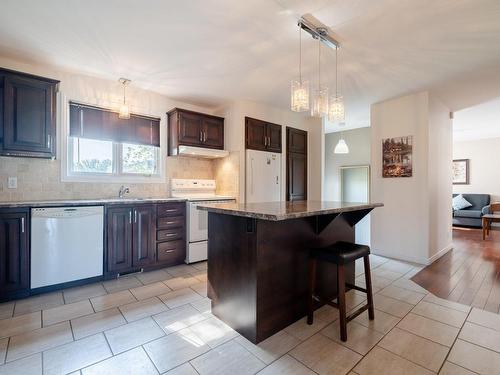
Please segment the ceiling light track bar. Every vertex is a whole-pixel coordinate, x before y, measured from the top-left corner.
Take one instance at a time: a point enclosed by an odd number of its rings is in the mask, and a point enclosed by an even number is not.
[[[328,29],[325,27],[320,26],[320,27],[317,26],[303,18],[298,20],[298,26],[303,30],[310,34],[314,39],[319,39],[323,43],[329,47],[333,49],[340,48],[340,43],[328,34]]]

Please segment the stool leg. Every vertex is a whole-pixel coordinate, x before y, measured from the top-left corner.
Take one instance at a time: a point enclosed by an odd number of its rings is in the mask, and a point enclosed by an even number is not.
[[[338,301],[339,311],[340,331],[341,341],[347,341],[347,327],[346,310],[345,287],[345,272],[344,265],[339,264],[337,269],[338,285]]]
[[[316,260],[312,258],[309,261],[309,293],[307,322],[309,325],[313,324],[314,304],[315,280],[316,282]]]
[[[369,257],[368,255],[364,257],[365,284],[366,284],[367,295],[368,307],[369,319],[372,320],[374,319],[374,307],[372,290],[371,275]]]

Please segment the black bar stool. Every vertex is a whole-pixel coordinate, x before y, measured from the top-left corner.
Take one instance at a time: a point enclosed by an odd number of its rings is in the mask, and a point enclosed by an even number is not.
[[[314,304],[316,300],[321,301],[320,297],[315,296],[317,260],[337,264],[338,303],[327,301],[328,304],[339,309],[340,331],[342,341],[347,341],[347,323],[368,309],[369,320],[374,320],[374,310],[370,266],[369,260],[370,248],[367,246],[341,241],[327,247],[311,249],[309,261],[309,298],[307,324],[313,324]],[[345,279],[345,265],[354,261],[363,257],[364,265],[366,289],[346,282]],[[360,291],[367,294],[367,304],[361,307],[348,316],[346,316],[346,301],[345,299],[346,287]]]

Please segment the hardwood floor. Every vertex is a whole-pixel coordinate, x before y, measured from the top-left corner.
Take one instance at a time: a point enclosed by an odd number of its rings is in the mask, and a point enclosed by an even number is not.
[[[496,313],[500,312],[500,231],[493,230],[487,240],[482,240],[482,233],[480,229],[453,228],[453,250],[415,275],[412,280],[438,297],[487,310]]]

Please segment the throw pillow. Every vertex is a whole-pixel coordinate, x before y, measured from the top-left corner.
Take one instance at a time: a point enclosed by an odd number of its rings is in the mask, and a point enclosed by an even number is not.
[[[472,207],[472,204],[465,199],[461,193],[453,198],[452,206],[454,211],[461,210],[470,207]]]

